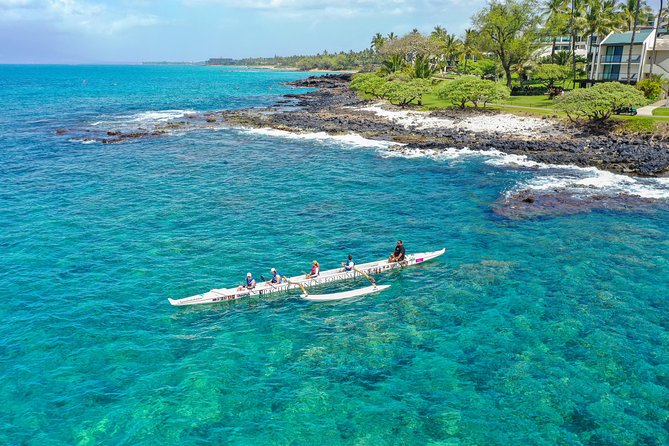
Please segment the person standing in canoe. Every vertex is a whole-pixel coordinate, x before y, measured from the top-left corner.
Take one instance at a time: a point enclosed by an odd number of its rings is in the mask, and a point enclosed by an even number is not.
[[[276,268],[271,268],[271,272],[273,276],[267,283],[269,285],[281,284],[283,277],[277,272]]]
[[[352,271],[355,266],[355,264],[352,260],[352,255],[349,254],[346,262],[342,262],[342,266],[344,267],[344,271]]]
[[[306,276],[307,279],[313,278],[317,277],[320,273],[320,266],[317,260],[313,260],[312,265],[311,271]]]
[[[240,291],[245,289],[250,290],[254,289],[256,285],[256,281],[253,277],[251,273],[249,271],[246,276],[246,281],[245,285],[238,287],[237,290]]]
[[[401,240],[398,240],[397,244],[393,253],[390,257],[389,256],[388,262],[400,262],[405,260],[405,249],[403,244]]]

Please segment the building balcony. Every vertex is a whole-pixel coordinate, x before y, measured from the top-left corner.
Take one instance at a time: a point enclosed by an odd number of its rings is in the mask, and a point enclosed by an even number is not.
[[[624,63],[628,63],[628,59],[633,64],[639,64],[641,57],[641,55],[633,55],[630,59],[628,56],[610,55],[603,55],[600,63],[620,64]]]
[[[637,73],[631,73],[629,79],[625,73],[616,74],[612,73],[603,73],[601,79],[605,81],[609,81],[630,82],[637,82]]]

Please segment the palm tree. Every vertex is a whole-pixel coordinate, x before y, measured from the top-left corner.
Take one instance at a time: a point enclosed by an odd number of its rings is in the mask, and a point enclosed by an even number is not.
[[[386,40],[381,33],[376,33],[373,37],[371,43],[371,47],[374,51],[378,53],[380,49],[386,41]]]
[[[547,0],[543,13],[546,18],[546,29],[548,29],[552,38],[551,56],[551,60],[554,64],[555,47],[557,41],[557,37],[564,34],[566,30],[567,20],[567,0]]]
[[[628,31],[632,31],[635,21],[638,23],[638,19],[639,15],[647,17],[651,9],[645,0],[638,1],[636,0],[624,0],[619,7],[619,14],[624,22]]]
[[[659,28],[660,28],[662,21],[664,9],[663,8],[663,0],[660,0],[659,8],[658,10],[657,19],[655,23],[654,32],[655,33],[653,42],[652,57],[652,61],[650,65],[649,77],[653,78],[653,67],[656,62],[656,46]]]
[[[400,54],[394,54],[387,59],[383,61],[382,65],[381,70],[384,74],[391,74],[404,68],[406,64],[404,57]]]
[[[429,57],[427,56],[418,55],[415,59],[413,64],[411,68],[410,76],[413,78],[428,79],[433,75],[436,69],[430,62]]]
[[[467,68],[468,60],[479,54],[475,41],[477,36],[477,32],[474,29],[470,28],[465,30],[465,32],[461,40],[461,44],[462,56],[464,60],[464,71],[467,75]]]
[[[622,23],[619,16],[616,11],[616,0],[586,0],[585,11],[582,20],[582,25],[589,37],[590,48],[592,52],[592,60],[589,75],[589,79],[593,79],[594,61],[595,56],[594,45],[594,40],[595,36],[604,36],[612,31],[620,29]]]
[[[440,41],[444,41],[448,33],[446,29],[440,26],[435,26],[433,30],[430,35],[433,38]]]
[[[585,12],[584,3],[587,0],[571,0],[570,11],[570,32],[571,54],[573,80],[575,85],[576,79],[576,39],[578,35],[582,35],[584,30],[582,26],[583,22],[583,17]]]
[[[632,52],[633,50],[637,27],[639,14],[642,5],[642,1],[644,3],[646,2],[642,0],[627,0],[623,7],[633,6],[632,16],[633,16],[631,31],[632,31],[630,45],[628,53],[627,70],[627,82],[630,82],[631,70]]]
[[[443,49],[445,58],[448,65],[452,65],[453,61],[458,58],[458,57],[461,52],[461,41],[457,38],[455,34],[448,34],[443,42]]]
[[[396,34],[393,32],[391,32],[387,35],[386,40],[388,41],[392,41],[397,39],[398,38]]]

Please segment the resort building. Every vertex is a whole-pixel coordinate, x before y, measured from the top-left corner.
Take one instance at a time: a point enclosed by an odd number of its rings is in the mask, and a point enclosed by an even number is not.
[[[538,57],[545,57],[549,56],[553,53],[566,52],[571,53],[571,36],[560,36],[555,39],[555,45],[553,45],[553,38],[543,38],[541,41],[541,46],[537,54]],[[587,44],[586,39],[578,35],[575,40],[575,54],[578,56],[585,56],[587,52]]]
[[[614,33],[608,34],[601,42],[599,49],[593,56],[595,60],[594,80],[607,81],[635,82],[648,76],[651,72],[651,64],[653,74],[669,77],[669,37],[664,29],[657,32],[657,37],[654,29],[641,29],[636,32],[632,43],[632,32]],[[629,79],[627,73],[628,60],[631,66]],[[629,54],[630,46],[632,50],[631,59]]]

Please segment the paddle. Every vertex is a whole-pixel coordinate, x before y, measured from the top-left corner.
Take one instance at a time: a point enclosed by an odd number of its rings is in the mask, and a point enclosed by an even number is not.
[[[284,278],[284,279],[288,284],[297,286],[303,291],[304,295],[304,296],[308,296],[308,293],[306,289],[301,283],[295,282],[292,281],[285,277]]]
[[[365,277],[370,281],[372,285],[376,286],[376,282],[375,279],[368,274],[361,270],[358,270],[360,269],[354,267],[353,269],[356,273],[357,272]]]

